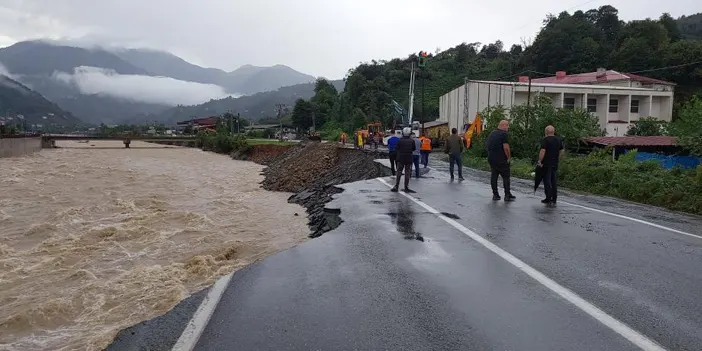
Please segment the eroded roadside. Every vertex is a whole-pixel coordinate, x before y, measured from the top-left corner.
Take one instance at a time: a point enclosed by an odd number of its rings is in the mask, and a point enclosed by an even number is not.
[[[332,200],[332,196],[343,191],[336,185],[385,176],[389,174],[388,170],[373,160],[384,157],[381,153],[356,150],[339,147],[335,144],[311,143],[290,147],[278,156],[267,162],[268,167],[264,171],[265,180],[261,183],[264,189],[274,191],[290,192],[295,193],[287,201],[304,206],[307,210],[312,238],[317,237],[337,227],[341,222],[337,210],[325,209],[325,204]]]
[[[264,179],[261,183],[262,189],[292,193],[287,202],[298,204],[306,208],[308,214],[310,237],[317,237],[339,226],[342,222],[339,210],[325,209],[325,205],[332,200],[332,196],[344,191],[336,185],[387,175],[388,170],[373,160],[385,157],[380,153],[341,148],[334,144],[312,142],[293,146],[265,145],[256,145],[245,153],[236,153],[231,156],[238,160],[247,160],[268,166],[263,171]],[[106,350],[170,350],[184,328],[203,299],[207,288],[188,297],[165,315],[139,323],[120,332]]]

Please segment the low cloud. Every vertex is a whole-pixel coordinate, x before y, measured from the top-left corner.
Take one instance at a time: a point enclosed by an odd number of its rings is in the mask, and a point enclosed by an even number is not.
[[[220,99],[232,95],[225,92],[223,88],[217,85],[192,82],[179,80],[168,77],[157,77],[138,75],[129,75],[119,74],[112,70],[94,67],[83,66],[74,68],[74,73],[60,72],[54,72],[52,78],[65,84],[75,86],[82,94],[96,94],[136,101],[169,105],[175,106],[179,104],[188,105],[199,104],[214,99]]]
[[[0,75],[3,75],[8,77],[13,78],[13,76],[5,66],[0,61]]]

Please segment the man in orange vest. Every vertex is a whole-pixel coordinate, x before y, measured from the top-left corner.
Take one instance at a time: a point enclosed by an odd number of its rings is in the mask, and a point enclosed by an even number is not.
[[[431,143],[431,139],[429,138],[425,135],[424,135],[419,138],[420,142],[420,146],[421,162],[423,164],[424,168],[427,168],[429,154],[431,153],[432,149]]]

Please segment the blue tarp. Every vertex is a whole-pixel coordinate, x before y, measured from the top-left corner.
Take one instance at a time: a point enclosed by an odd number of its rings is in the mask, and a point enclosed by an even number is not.
[[[664,155],[652,153],[642,152],[637,152],[636,157],[636,161],[644,161],[655,160],[659,162],[664,169],[670,169],[676,167],[692,169],[696,168],[701,163],[700,159],[694,156],[686,156]]]

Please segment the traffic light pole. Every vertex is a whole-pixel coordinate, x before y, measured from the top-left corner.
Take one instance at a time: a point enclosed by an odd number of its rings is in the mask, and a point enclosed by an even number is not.
[[[414,93],[415,71],[415,64],[416,63],[412,62],[410,79],[409,96],[408,120],[409,125],[407,126],[411,128],[413,117],[414,97]]]
[[[422,89],[422,105],[421,122],[422,124],[421,135],[425,135],[424,123],[426,122],[425,111],[425,100],[424,98],[425,76],[423,72],[421,73]]]

